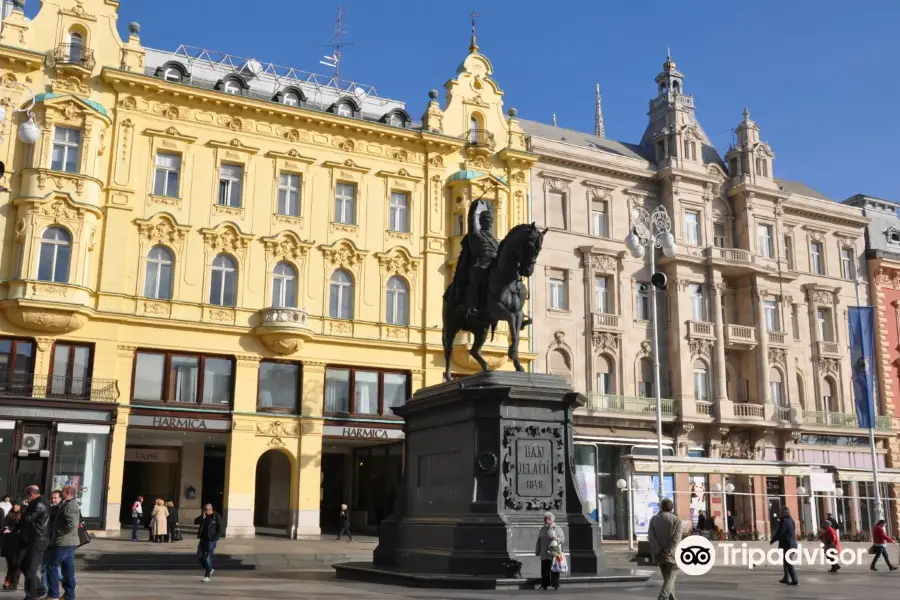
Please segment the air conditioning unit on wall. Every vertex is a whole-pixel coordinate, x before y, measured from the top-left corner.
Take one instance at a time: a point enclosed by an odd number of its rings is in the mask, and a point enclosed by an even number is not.
[[[21,448],[24,450],[33,451],[39,451],[42,447],[42,434],[27,433],[23,435]]]

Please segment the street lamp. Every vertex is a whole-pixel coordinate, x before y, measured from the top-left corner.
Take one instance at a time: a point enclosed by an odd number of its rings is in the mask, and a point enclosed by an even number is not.
[[[645,255],[645,249],[649,249],[651,282],[652,351],[655,383],[654,388],[656,399],[657,450],[658,466],[658,488],[657,493],[660,499],[664,498],[663,487],[663,454],[662,431],[661,384],[659,354],[659,341],[656,293],[657,287],[664,289],[666,285],[665,274],[655,274],[655,261],[656,249],[660,248],[665,256],[672,257],[676,252],[676,242],[670,231],[672,222],[664,206],[660,205],[651,213],[639,205],[632,210],[632,229],[624,241],[633,257],[639,259]]]
[[[29,99],[24,107],[11,109],[13,113],[26,113],[27,119],[20,124],[18,128],[18,137],[24,143],[30,145],[36,143],[40,135],[40,129],[34,119],[33,109],[35,104],[35,96],[28,86],[22,83],[15,81],[7,81],[0,84],[0,89],[12,91],[24,91],[29,95]],[[6,107],[0,106],[0,123],[5,123],[8,115]],[[0,129],[0,142],[4,133]]]

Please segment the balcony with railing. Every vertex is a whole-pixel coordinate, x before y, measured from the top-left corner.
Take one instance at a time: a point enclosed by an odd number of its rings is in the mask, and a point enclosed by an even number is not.
[[[725,328],[725,338],[727,347],[732,348],[752,348],[757,345],[756,334],[756,330],[754,327],[732,324],[728,324]]]
[[[769,344],[773,345],[782,346],[787,346],[788,340],[787,333],[783,332],[775,331],[768,331],[768,340]]]
[[[690,320],[692,321],[688,321],[688,333],[689,337],[715,338],[714,324],[709,322]]]
[[[621,331],[620,320],[620,316],[616,314],[598,313],[592,313],[592,329],[596,331]]]
[[[254,331],[271,351],[281,354],[291,354],[300,348],[304,342],[313,337],[313,332],[307,323],[308,313],[304,308],[282,307],[269,307],[261,310],[258,315],[259,323]]]
[[[695,406],[695,410],[696,414],[702,417],[713,417],[713,404],[711,401],[699,400],[694,400]]]
[[[105,402],[117,402],[119,395],[118,380],[63,376],[40,376],[35,374],[4,371],[0,371],[0,398],[39,399],[86,402],[90,401]]]
[[[808,426],[817,427],[848,429],[859,429],[857,415],[850,413],[846,413],[819,411],[803,411],[803,423]],[[891,417],[886,415],[881,416],[876,416],[876,430],[891,430]]]
[[[817,352],[819,356],[828,356],[839,357],[841,353],[841,348],[839,343],[827,341],[818,341],[816,344]]]
[[[747,250],[735,248],[711,247],[709,249],[709,254],[711,258],[736,263],[740,263],[749,265],[754,263],[754,257],[752,253]]]
[[[53,60],[58,67],[72,67],[89,71],[93,69],[96,63],[93,52],[90,48],[86,48],[81,44],[60,44],[55,50],[53,54]]]
[[[586,408],[588,412],[611,413],[625,415],[655,418],[656,412],[656,398],[619,396],[594,392],[589,394]],[[661,402],[662,415],[664,419],[675,419],[675,405],[673,399],[663,398]]]
[[[746,403],[735,403],[733,406],[733,413],[736,418],[743,419],[765,419],[765,408],[762,404]]]
[[[467,148],[472,149],[478,149],[490,151],[494,151],[496,147],[496,143],[494,134],[488,130],[473,128],[468,131],[466,139]]]

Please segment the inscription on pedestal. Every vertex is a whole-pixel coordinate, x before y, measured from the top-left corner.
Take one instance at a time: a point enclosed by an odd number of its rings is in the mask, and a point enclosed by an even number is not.
[[[516,440],[516,491],[519,496],[528,497],[548,497],[552,495],[553,487],[553,443],[549,440],[521,440]]]

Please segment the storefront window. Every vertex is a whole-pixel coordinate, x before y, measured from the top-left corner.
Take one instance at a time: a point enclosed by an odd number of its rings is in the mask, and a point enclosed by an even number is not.
[[[402,405],[406,400],[408,393],[408,374],[348,367],[338,368],[328,367],[326,371],[324,412],[345,412],[372,415],[394,416],[391,407]]]
[[[259,369],[258,409],[264,410],[296,412],[299,404],[298,400],[300,392],[300,366],[296,364],[267,361],[261,361]]]
[[[68,484],[77,488],[76,496],[80,505],[82,517],[98,519],[101,515],[107,453],[108,427],[102,426],[59,424],[51,489],[60,489]]]
[[[200,355],[183,355],[141,351],[136,354],[134,380],[133,400],[158,401],[191,404],[211,404],[230,405],[232,399],[233,377],[233,359],[228,357],[215,357]]]
[[[12,427],[8,429],[0,429],[0,494],[7,493],[11,493],[9,476],[11,468],[13,449],[13,439],[15,431]],[[12,421],[7,423],[13,425]]]
[[[392,415],[391,407],[401,406],[405,403],[407,396],[407,377],[405,374],[391,373],[384,373],[384,415]]]
[[[597,521],[599,517],[597,503],[597,450],[595,445],[575,444],[575,478],[580,498],[585,505],[592,520]]]

